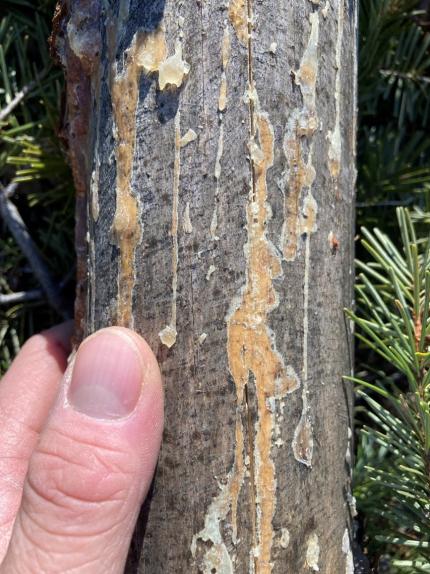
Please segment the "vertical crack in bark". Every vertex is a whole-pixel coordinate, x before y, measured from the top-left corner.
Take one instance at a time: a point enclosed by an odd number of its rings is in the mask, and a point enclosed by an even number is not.
[[[284,210],[284,221],[281,239],[284,259],[291,261],[296,259],[298,250],[298,240],[301,235],[305,236],[304,287],[303,314],[303,358],[302,377],[303,381],[302,404],[302,414],[294,433],[292,444],[293,452],[296,460],[311,468],[313,451],[313,432],[309,415],[308,392],[308,345],[309,323],[309,299],[311,236],[316,230],[317,204],[312,194],[312,188],[316,175],[313,163],[313,153],[314,135],[318,127],[319,120],[316,108],[316,86],[318,71],[319,11],[311,12],[309,18],[311,27],[307,44],[301,60],[299,69],[295,72],[295,82],[300,89],[303,101],[303,106],[294,109],[287,123],[284,145],[284,151],[287,161],[286,176],[288,187],[285,191]],[[307,189],[302,208],[299,210],[302,194]],[[304,159],[307,150],[307,160]]]
[[[172,250],[172,292],[171,315],[170,322],[159,334],[160,339],[163,344],[170,348],[175,344],[177,335],[176,327],[177,311],[177,282],[178,260],[178,208],[181,164],[180,163],[181,138],[180,111],[178,110],[175,117],[174,130],[174,144],[175,148],[174,163],[173,197],[172,206],[172,215],[171,234],[173,243]]]
[[[250,506],[251,518],[251,527],[253,544],[253,548],[257,548],[257,538],[256,527],[257,523],[256,518],[256,510],[257,506],[256,499],[255,476],[256,478],[255,459],[254,430],[253,411],[249,395],[249,379],[245,386],[245,407],[246,413],[247,433],[248,445],[247,449],[249,460],[248,467],[249,471],[251,496],[250,495],[251,502]],[[251,553],[250,560],[252,561],[253,571],[257,572],[256,558]]]
[[[272,446],[275,423],[275,401],[281,399],[298,387],[298,379],[291,367],[286,366],[275,344],[275,336],[268,326],[268,316],[280,303],[272,281],[282,275],[281,261],[277,251],[267,236],[267,225],[272,213],[267,200],[267,170],[273,165],[274,141],[273,129],[267,114],[261,111],[256,93],[253,88],[256,139],[251,137],[249,145],[254,178],[250,190],[247,212],[248,241],[244,248],[246,260],[246,282],[241,295],[227,318],[229,368],[238,389],[238,404],[241,404],[243,391],[252,373],[255,383],[257,414],[253,432],[252,453],[248,456],[254,460],[254,481],[252,499],[256,498],[255,527],[256,538],[250,559],[254,561],[256,574],[267,574],[272,571],[271,552],[274,536],[272,522],[276,505],[276,471],[272,456]]]
[[[219,124],[219,133],[215,164],[214,175],[216,184],[214,196],[214,208],[210,226],[210,235],[213,241],[219,241],[217,234],[218,220],[218,206],[220,185],[221,169],[221,161],[223,153],[224,141],[224,114],[226,109],[228,93],[227,78],[227,72],[230,56],[230,35],[227,22],[224,29],[222,45],[222,69],[221,82],[218,100]]]
[[[247,14],[247,23],[248,35],[247,39],[248,61],[248,82],[251,93],[255,90],[253,72],[253,52],[252,39],[253,17],[253,9],[251,0],[246,0]],[[250,126],[251,138],[255,137],[255,123],[254,114],[255,116],[254,101],[250,97],[249,102]],[[255,186],[255,182],[253,182],[253,187]]]
[[[250,478],[251,496],[251,508],[252,532],[254,555],[251,552],[250,560],[253,561],[253,567],[256,574],[258,574],[258,567],[257,558],[255,552],[258,547],[257,522],[257,496],[256,473],[258,473],[258,469],[256,469],[255,451],[255,447],[251,425],[252,421],[248,419],[248,434],[249,440],[248,445],[251,468]],[[255,136],[254,105],[253,97],[255,89],[253,74],[253,48],[252,43],[253,9],[251,0],[246,0],[247,26],[247,45],[248,67],[248,85],[249,95],[248,100],[249,104],[250,138],[252,142]],[[250,163],[250,170],[252,194],[252,201],[256,200],[255,177],[254,161],[251,150]],[[248,394],[246,393],[246,403],[249,412],[248,398]],[[276,488],[274,494],[276,496]]]
[[[102,66],[98,66],[96,73],[94,84],[94,103],[96,119],[94,148],[93,169],[90,182],[89,191],[89,199],[88,212],[89,226],[93,225],[97,222],[99,215],[99,194],[100,172],[100,131],[101,109],[100,101],[102,81],[101,83]],[[88,256],[88,263],[89,269],[88,278],[87,315],[87,328],[90,334],[96,330],[95,320],[96,306],[96,255],[94,231],[90,231],[89,235]]]
[[[176,113],[174,125],[174,163],[173,186],[172,213],[171,235],[172,239],[172,297],[170,322],[159,333],[160,341],[170,349],[175,343],[177,336],[177,288],[179,255],[178,232],[178,218],[179,198],[181,171],[181,148],[196,139],[197,135],[191,128],[181,137],[180,109]],[[167,86],[179,88],[190,70],[190,65],[182,58],[182,40],[183,36],[181,19],[179,19],[179,34],[175,46],[175,53],[160,64],[158,68],[159,72],[159,87],[161,91]]]
[[[309,467],[312,465],[313,447],[314,444],[312,426],[309,416],[308,387],[308,347],[309,325],[309,282],[311,243],[311,234],[316,231],[316,224],[317,206],[313,197],[310,192],[304,202],[302,227],[302,233],[306,233],[305,246],[304,292],[303,311],[303,358],[302,379],[303,383],[302,400],[302,414],[299,423],[295,429],[293,441],[292,445],[295,459]]]
[[[338,0],[337,25],[335,63],[336,71],[334,96],[335,102],[335,123],[333,131],[330,130],[326,136],[329,142],[328,157],[328,161],[329,171],[331,175],[335,180],[335,190],[337,194],[338,179],[340,174],[341,166],[342,145],[340,129],[340,110],[341,88],[341,54],[343,37],[344,19],[344,0]]]
[[[178,110],[175,117],[174,128],[174,150],[175,148],[174,163],[173,192],[171,233],[172,241],[172,292],[171,315],[170,322],[159,334],[160,339],[164,345],[170,348],[176,341],[177,333],[176,329],[177,315],[177,288],[179,253],[178,233],[179,217],[179,200],[181,165],[181,148],[196,140],[197,135],[191,128],[181,138],[181,132],[180,111]],[[192,227],[189,215],[189,204],[187,203],[186,212],[189,218],[184,221],[184,230],[188,233],[192,233]]]

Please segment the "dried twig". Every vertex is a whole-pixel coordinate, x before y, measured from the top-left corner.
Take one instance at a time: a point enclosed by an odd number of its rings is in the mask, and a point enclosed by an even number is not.
[[[44,261],[37,247],[31,237],[16,207],[8,198],[2,185],[0,188],[0,212],[4,221],[12,235],[26,257],[50,304],[63,318],[70,318],[64,307],[59,291],[52,279]]]
[[[18,186],[19,185],[15,182],[12,182],[7,185],[7,186],[3,188],[3,192],[7,199],[13,196]]]
[[[38,84],[38,83],[46,74],[48,70],[45,69],[37,76],[35,80],[31,81],[18,92],[6,107],[0,110],[0,122],[6,119],[9,114],[18,106],[28,93],[32,91]]]
[[[35,290],[24,291],[5,294],[0,294],[0,305],[10,305],[30,301],[39,300],[43,298],[45,293],[40,289],[33,289]]]

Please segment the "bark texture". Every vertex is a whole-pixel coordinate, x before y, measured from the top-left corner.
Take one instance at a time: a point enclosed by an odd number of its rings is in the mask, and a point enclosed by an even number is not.
[[[350,395],[341,378],[351,370],[351,334],[342,312],[352,299],[354,167],[355,148],[356,8],[354,0],[235,0],[225,1],[127,0],[113,1],[65,0],[57,19],[56,44],[68,76],[68,122],[72,158],[81,198],[85,192],[86,226],[77,236],[86,240],[85,261],[87,281],[78,300],[81,334],[115,323],[133,327],[147,338],[161,361],[166,393],[166,430],[153,490],[141,514],[127,565],[128,572],[230,574],[353,573],[350,495],[351,424]],[[81,126],[80,138],[73,137],[73,126]]]

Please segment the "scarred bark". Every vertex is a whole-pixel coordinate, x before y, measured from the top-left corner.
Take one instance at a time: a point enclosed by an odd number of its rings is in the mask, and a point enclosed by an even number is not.
[[[77,235],[85,241],[85,274],[89,283],[77,296],[85,334],[112,323],[133,327],[146,337],[157,354],[164,374],[166,394],[166,431],[153,489],[139,520],[127,567],[130,572],[175,573],[352,573],[350,488],[351,426],[350,392],[341,379],[351,368],[351,332],[343,317],[343,307],[351,305],[355,137],[356,14],[354,1],[263,2],[247,0],[181,2],[157,0],[124,0],[108,3],[68,0],[57,25],[67,78],[69,144],[78,191],[86,210],[86,226]]]

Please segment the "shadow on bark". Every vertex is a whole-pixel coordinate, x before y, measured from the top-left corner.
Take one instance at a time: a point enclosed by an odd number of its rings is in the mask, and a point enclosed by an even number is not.
[[[142,552],[143,542],[146,530],[150,508],[151,506],[154,488],[154,481],[153,481],[150,488],[144,503],[141,508],[132,539],[130,547],[124,572],[127,574],[137,574],[139,571],[139,565]]]

